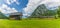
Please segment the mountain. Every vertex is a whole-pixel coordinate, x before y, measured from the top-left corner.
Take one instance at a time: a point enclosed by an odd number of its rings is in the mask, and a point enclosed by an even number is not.
[[[46,8],[45,4],[42,4],[38,6],[31,15],[30,17],[36,17],[47,16],[54,16],[56,14],[54,10],[50,10]]]

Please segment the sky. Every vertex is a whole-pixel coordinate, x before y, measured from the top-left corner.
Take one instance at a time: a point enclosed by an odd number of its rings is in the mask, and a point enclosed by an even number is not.
[[[5,14],[17,12],[22,12],[23,10],[22,9],[27,6],[28,2],[28,0],[0,0],[0,11]]]
[[[48,9],[54,9],[58,7],[59,5],[60,7],[60,0],[55,1],[57,0],[0,0],[0,10],[3,14],[7,14],[17,12],[23,12],[23,16],[30,16],[30,15],[37,7],[38,6],[42,4],[45,4]]]

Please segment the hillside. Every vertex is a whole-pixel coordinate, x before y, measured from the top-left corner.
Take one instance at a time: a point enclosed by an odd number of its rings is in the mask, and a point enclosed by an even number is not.
[[[7,19],[8,17],[4,15],[4,14],[0,12],[0,19]]]

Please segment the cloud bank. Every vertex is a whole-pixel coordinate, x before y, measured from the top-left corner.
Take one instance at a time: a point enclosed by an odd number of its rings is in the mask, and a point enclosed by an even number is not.
[[[0,11],[5,14],[11,13],[18,12],[15,8],[11,8],[4,4],[3,3],[0,7]]]
[[[4,13],[2,14],[7,14],[11,13],[18,12],[15,8],[9,8],[11,7],[7,6],[15,2],[18,6],[19,4],[20,3],[16,0],[4,0],[4,1],[6,4],[2,3],[4,4],[0,4],[0,12]],[[8,5],[6,5],[7,3]]]

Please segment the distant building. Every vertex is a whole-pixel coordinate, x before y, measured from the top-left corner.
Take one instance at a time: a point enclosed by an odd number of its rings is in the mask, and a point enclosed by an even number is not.
[[[10,13],[10,17],[9,15],[10,19],[15,20],[20,20],[21,19],[23,15],[22,12],[17,12],[13,13]]]

